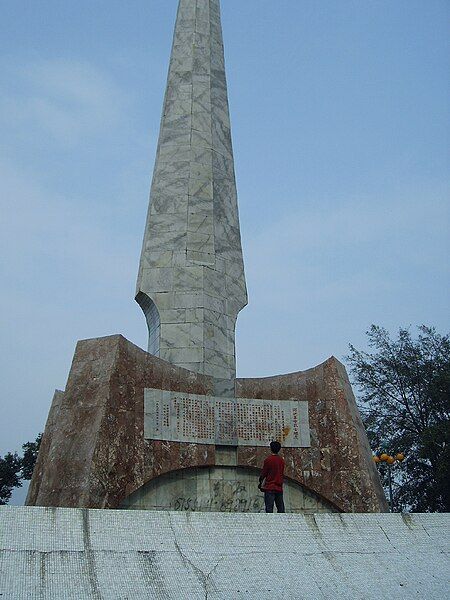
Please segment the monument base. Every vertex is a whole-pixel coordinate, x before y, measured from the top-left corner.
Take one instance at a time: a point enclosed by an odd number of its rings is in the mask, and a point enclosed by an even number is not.
[[[286,494],[291,512],[329,511],[354,512],[387,512],[387,505],[345,369],[334,357],[307,371],[265,378],[234,380],[234,398],[228,396],[228,410],[236,410],[238,399],[265,401],[250,403],[256,407],[242,430],[228,446],[223,444],[223,410],[214,433],[205,426],[203,418],[197,421],[203,427],[195,429],[189,419],[192,402],[213,400],[218,404],[220,390],[225,389],[223,381],[175,366],[142,350],[120,335],[78,341],[65,392],[55,392],[27,499],[27,505],[96,508],[160,508],[178,510],[260,512],[262,499],[257,490],[258,472],[268,452],[267,446],[256,443],[246,429],[258,418],[257,423],[263,423],[270,410],[280,416],[283,406],[295,407],[295,402],[307,403],[307,423],[301,422],[308,445],[288,447],[284,443],[282,452],[286,463]],[[185,411],[184,426],[175,434],[169,418],[171,403],[157,409],[167,420],[166,428],[154,429],[146,433],[148,417],[144,403],[145,390],[162,390],[162,396],[178,403],[180,394],[190,405],[175,404]]]

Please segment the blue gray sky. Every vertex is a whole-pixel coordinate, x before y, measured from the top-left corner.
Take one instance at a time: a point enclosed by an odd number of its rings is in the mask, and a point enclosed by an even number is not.
[[[311,368],[333,354],[342,360],[350,342],[364,349],[366,329],[374,322],[395,331],[398,327],[426,323],[448,332],[449,236],[449,35],[450,4],[445,0],[221,0],[244,256],[250,303],[237,320],[238,375],[243,376],[269,375]],[[145,349],[147,336],[144,318],[133,297],[157,139],[177,0],[35,0],[26,2],[3,2],[0,29],[0,109],[1,379],[0,453],[16,449],[43,429],[54,388],[64,389],[77,339],[120,333]]]

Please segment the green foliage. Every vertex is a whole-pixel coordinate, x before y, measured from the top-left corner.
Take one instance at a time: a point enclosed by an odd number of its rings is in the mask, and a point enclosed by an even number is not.
[[[397,510],[410,510],[420,512],[450,511],[450,457],[449,453],[450,435],[450,335],[439,335],[433,327],[420,326],[418,337],[413,339],[408,329],[400,328],[398,338],[393,340],[385,329],[373,324],[367,333],[369,346],[374,352],[363,352],[350,345],[349,362],[354,381],[360,389],[359,407],[374,451],[384,450],[390,454],[405,452],[406,460],[392,468],[394,488],[394,505]],[[380,463],[380,473],[384,486],[387,482],[387,467]]]
[[[32,476],[33,471],[36,461],[42,437],[42,434],[39,434],[34,442],[28,442],[22,445],[23,455],[21,458],[17,453],[8,453],[3,457],[0,456],[0,504],[7,504],[11,497],[13,488],[22,487],[22,480],[30,480]]]
[[[20,475],[21,465],[21,461],[17,453],[12,453],[8,452],[4,457],[0,457],[0,505],[7,504],[11,496],[13,488],[22,486]]]
[[[42,434],[39,434],[34,442],[29,442],[25,443],[22,447],[23,452],[22,463],[22,478],[26,480],[30,480],[32,476],[38,453],[42,437]]]

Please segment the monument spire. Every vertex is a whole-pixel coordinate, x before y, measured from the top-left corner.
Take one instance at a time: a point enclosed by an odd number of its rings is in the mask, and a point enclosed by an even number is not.
[[[145,314],[149,331],[149,352],[178,366],[224,379],[232,379],[235,375],[235,326],[238,313],[247,303],[247,297],[242,254],[224,60],[219,0],[180,0],[176,22],[148,213],[137,282],[136,299]]]

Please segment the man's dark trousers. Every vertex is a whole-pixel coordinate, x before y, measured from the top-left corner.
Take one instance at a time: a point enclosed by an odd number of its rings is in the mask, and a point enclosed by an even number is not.
[[[278,513],[285,513],[285,509],[283,497],[283,492],[266,491],[264,492],[265,512],[268,513],[273,513],[274,502]]]

